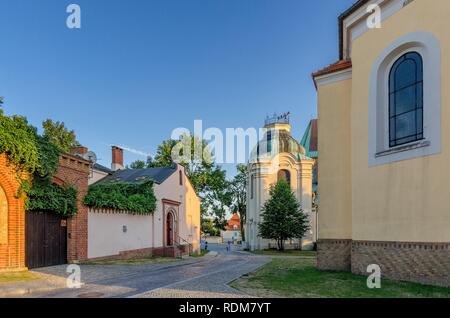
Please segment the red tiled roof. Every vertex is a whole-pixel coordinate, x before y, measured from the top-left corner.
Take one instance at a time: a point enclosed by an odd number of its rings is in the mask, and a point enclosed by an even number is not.
[[[238,213],[234,214],[232,218],[228,221],[228,226],[227,224],[226,229],[227,231],[231,231],[235,230],[234,227],[235,226],[237,226],[236,230],[240,230],[241,226],[240,225],[240,217]]]
[[[352,63],[351,60],[341,60],[324,68],[312,74],[313,78],[315,78],[320,76],[329,74],[343,70],[347,69],[352,67]]]

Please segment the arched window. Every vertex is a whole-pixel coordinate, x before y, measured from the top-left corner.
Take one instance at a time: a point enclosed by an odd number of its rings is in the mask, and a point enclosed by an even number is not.
[[[285,180],[290,186],[291,184],[291,176],[289,171],[287,170],[279,170],[278,175],[278,181],[283,180]]]
[[[393,147],[420,140],[424,138],[423,127],[423,61],[421,55],[416,52],[409,52],[398,59],[392,66],[389,77],[389,146]]]

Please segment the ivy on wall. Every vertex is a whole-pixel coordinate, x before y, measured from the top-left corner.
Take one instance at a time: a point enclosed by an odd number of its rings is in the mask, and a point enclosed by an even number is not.
[[[84,199],[84,204],[89,207],[96,209],[110,209],[126,211],[131,214],[143,214],[141,215],[153,214],[156,208],[156,198],[153,189],[153,180],[148,180],[144,182],[135,184],[119,182],[100,184],[95,184],[90,186],[87,194]]]
[[[18,195],[19,197],[24,193],[27,195],[26,200],[26,211],[33,211],[37,210],[50,212],[64,216],[72,216],[76,214],[77,190],[72,187],[60,187],[52,183],[52,177],[56,173],[59,161],[59,157],[61,153],[58,147],[50,142],[48,138],[38,135],[37,129],[29,124],[24,116],[5,116],[0,109],[0,153],[6,154],[8,160],[16,170],[20,186]]]
[[[69,186],[65,187],[61,187],[50,182],[44,178],[33,178],[33,186],[27,195],[28,195],[29,200],[27,208],[28,211],[50,211],[61,216],[66,217],[74,216],[77,212],[77,190],[73,187]]]

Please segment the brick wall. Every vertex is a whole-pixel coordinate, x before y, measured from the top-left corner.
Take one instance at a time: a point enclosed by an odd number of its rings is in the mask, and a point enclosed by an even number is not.
[[[341,271],[351,271],[351,240],[339,239],[334,240],[330,239],[325,240],[319,240],[317,245],[318,247],[318,255],[317,264],[318,268],[322,270]]]
[[[0,184],[5,194],[7,202],[7,212],[8,210],[7,221],[8,224],[6,241],[2,240],[0,247],[0,271],[5,270],[19,270],[25,268],[25,243],[24,222],[25,218],[24,211],[24,198],[17,199],[18,190],[20,185],[17,179],[17,175],[13,168],[8,165],[7,159],[4,154],[0,154]]]
[[[391,279],[450,287],[450,243],[419,243],[397,242],[381,242],[353,241],[352,246],[351,260],[352,264],[352,272],[361,275],[369,275],[366,271],[368,265],[373,264],[380,265],[382,277]]]
[[[86,193],[88,188],[88,179],[90,171],[90,162],[76,156],[65,154],[60,157],[59,167],[53,181],[60,185],[71,185],[77,188],[78,192],[78,212],[76,216],[68,219],[67,225],[68,229],[67,252],[68,261],[72,263],[85,260],[89,257],[87,255],[88,233],[88,208],[82,204],[82,200]]]

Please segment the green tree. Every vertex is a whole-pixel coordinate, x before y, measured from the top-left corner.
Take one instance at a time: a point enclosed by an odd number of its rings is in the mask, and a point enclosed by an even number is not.
[[[77,143],[75,132],[72,130],[68,130],[65,126],[64,122],[58,122],[60,121],[55,122],[50,119],[48,119],[43,122],[42,127],[44,128],[44,132],[43,136],[49,140],[52,143],[58,147],[61,151],[65,152],[69,152],[74,147],[79,145],[78,141]]]
[[[137,160],[133,162],[132,162],[129,167],[126,168],[133,169],[145,169],[147,166],[145,161],[141,160]]]
[[[185,135],[180,141],[172,140],[167,140],[158,146],[156,156],[148,159],[148,167],[159,167],[170,166],[173,162],[173,153],[177,154],[177,160],[185,169],[188,177],[196,192],[202,200],[201,211],[202,219],[207,215],[213,216],[219,225],[226,222],[225,218],[227,209],[231,204],[231,196],[228,189],[230,184],[226,179],[226,172],[219,166],[213,162],[213,156],[208,146],[207,142],[196,137]],[[189,151],[189,153],[184,153],[184,151]]]
[[[288,183],[284,180],[280,180],[276,185],[271,187],[270,192],[270,199],[266,201],[262,209],[262,216],[263,220],[259,225],[259,234],[262,238],[276,240],[280,251],[284,250],[284,241],[290,239],[301,239],[308,230],[309,230],[308,219],[301,208],[300,204],[297,200]]]
[[[242,240],[245,241],[245,231],[244,226],[246,222],[246,213],[247,205],[246,207],[247,195],[247,180],[248,170],[246,165],[240,164],[236,167],[238,172],[231,182],[232,204],[232,212],[238,213],[240,217],[241,232]]]
[[[201,223],[201,229],[202,233],[207,234],[208,234],[211,236],[216,236],[220,235],[220,231],[216,228],[214,223],[212,219],[208,218],[204,218]]]

